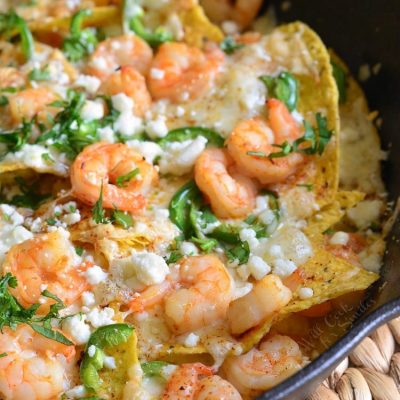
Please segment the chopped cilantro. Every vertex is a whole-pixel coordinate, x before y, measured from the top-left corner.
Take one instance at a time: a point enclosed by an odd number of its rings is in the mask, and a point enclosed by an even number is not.
[[[51,164],[50,165],[55,163],[54,159],[51,157],[49,153],[44,153],[42,154],[42,158],[47,164]]]
[[[98,42],[95,29],[89,28],[82,30],[82,25],[84,18],[92,14],[92,10],[81,10],[75,13],[71,19],[70,28],[70,34],[65,38],[62,46],[64,52],[69,60],[73,62],[79,61],[79,60],[93,52]]]
[[[92,209],[92,217],[94,221],[98,224],[105,224],[110,222],[110,221],[105,215],[105,211],[103,208],[103,181],[101,184],[99,198]]]
[[[64,303],[55,295],[46,290],[41,293],[42,296],[49,298],[56,302],[51,305],[47,314],[43,316],[37,316],[36,313],[40,306],[38,302],[25,309],[12,294],[9,289],[15,289],[18,284],[16,277],[7,272],[5,275],[0,278],[0,332],[6,326],[14,329],[21,324],[27,324],[36,332],[52,340],[68,345],[74,344],[60,332],[52,329],[51,321],[55,319],[61,319],[59,315],[59,311],[65,308]]]
[[[112,214],[111,220],[126,229],[132,226],[133,224],[133,220],[132,215],[128,213],[120,210],[114,210]]]
[[[230,263],[237,261],[238,261],[239,265],[246,263],[248,261],[250,253],[249,245],[247,241],[243,241],[245,242],[240,242],[240,243],[231,248],[226,250],[226,254]]]
[[[298,187],[302,187],[306,188],[307,191],[310,192],[313,190],[313,184],[299,184],[295,185]]]
[[[119,187],[124,187],[126,183],[127,183],[135,177],[140,173],[140,169],[139,168],[135,168],[135,169],[124,175],[118,176],[116,180],[116,185]]]
[[[17,151],[22,148],[23,145],[28,142],[32,132],[33,121],[29,122],[24,121],[21,126],[12,131],[6,131],[0,132],[0,143],[4,143],[6,145],[9,152],[13,152]]]
[[[75,251],[78,256],[82,256],[84,249],[81,247],[75,247]]]
[[[46,65],[46,67],[42,69],[36,68],[32,69],[29,74],[28,76],[29,80],[34,81],[42,81],[49,80],[50,78],[50,73],[47,67]]]
[[[1,95],[0,98],[0,107],[1,107],[5,106],[9,104],[9,101],[7,97],[3,95]]]
[[[244,44],[237,43],[235,39],[231,36],[228,36],[224,38],[220,45],[221,50],[223,50],[226,54],[230,55],[234,53],[236,51],[244,47]]]

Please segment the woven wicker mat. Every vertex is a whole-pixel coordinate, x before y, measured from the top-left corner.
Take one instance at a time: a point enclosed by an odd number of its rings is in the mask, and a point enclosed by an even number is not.
[[[307,400],[400,400],[400,317],[399,317],[380,327],[371,335],[363,340],[354,350],[332,373],[317,389]]]

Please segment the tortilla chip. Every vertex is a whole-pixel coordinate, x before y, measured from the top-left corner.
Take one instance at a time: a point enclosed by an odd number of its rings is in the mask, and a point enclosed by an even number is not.
[[[338,104],[338,92],[336,83],[333,77],[329,54],[325,46],[317,34],[306,25],[300,22],[296,22],[277,28],[273,33],[282,33],[286,41],[299,49],[304,48],[303,54],[305,59],[309,59],[307,73],[296,71],[296,65],[289,65],[289,71],[293,73],[299,81],[299,98],[298,109],[311,124],[315,126],[314,115],[320,111],[327,119],[327,127],[334,132],[322,155],[311,156],[315,166],[314,170],[308,163],[301,173],[307,182],[312,182],[317,201],[320,207],[330,204],[333,200],[338,188],[339,168],[338,164],[339,156],[339,147],[338,132],[340,132],[340,126]]]
[[[289,315],[309,308],[313,306],[338,297],[345,294],[366,289],[379,278],[379,275],[354,266],[342,259],[336,257],[327,251],[321,248],[317,248],[313,258],[300,267],[305,271],[306,278],[303,287],[308,287],[312,289],[314,293],[312,297],[307,299],[300,299],[297,291],[295,292],[291,301],[277,314],[265,321],[261,326],[254,328],[243,335],[240,339],[244,351],[248,351],[262,339],[269,331],[274,323],[282,320]]]
[[[103,368],[99,373],[102,383],[100,389],[96,395],[100,398],[111,399],[122,399],[126,384],[135,380],[131,375],[135,365],[139,365],[137,346],[137,337],[134,330],[127,342],[120,345],[104,349],[107,355],[114,357],[116,364],[116,369]],[[141,378],[140,368],[138,368],[139,374],[138,372],[137,381],[139,382]]]
[[[325,207],[308,221],[308,225],[305,231],[308,237],[318,241],[322,239],[322,233],[340,221],[345,214],[346,210],[355,206],[356,204],[364,199],[365,195],[364,193],[356,191],[338,191],[333,202]]]
[[[199,47],[203,47],[205,41],[211,41],[218,42],[223,39],[223,34],[217,26],[211,23],[205,14],[201,6],[198,5],[190,9],[179,12],[179,17],[182,23],[185,32],[184,41],[191,46]]]

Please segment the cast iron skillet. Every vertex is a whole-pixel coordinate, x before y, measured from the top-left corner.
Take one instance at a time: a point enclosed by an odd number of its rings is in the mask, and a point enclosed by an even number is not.
[[[355,77],[360,65],[366,63],[372,66],[380,61],[382,68],[378,75],[374,76],[363,85],[371,108],[379,110],[384,122],[380,132],[384,149],[389,150],[389,158],[384,167],[384,175],[390,199],[394,201],[400,194],[400,16],[400,2],[396,0],[292,0],[290,9],[285,12],[280,9],[281,1],[274,0],[279,23],[300,20],[310,25],[321,37],[328,47],[332,47],[348,64]],[[390,235],[381,274],[382,278],[368,293],[358,312],[358,316],[347,334],[305,368],[281,384],[260,396],[259,400],[301,400],[307,397],[330,372],[363,338],[385,322],[400,314],[400,217],[396,222]]]

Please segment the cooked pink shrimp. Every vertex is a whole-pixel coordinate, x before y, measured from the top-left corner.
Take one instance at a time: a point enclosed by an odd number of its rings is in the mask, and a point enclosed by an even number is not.
[[[258,325],[263,321],[281,309],[291,300],[292,294],[291,290],[284,286],[280,278],[275,275],[266,275],[263,279],[254,284],[253,289],[246,295],[233,301],[229,306],[227,316],[228,322],[231,332],[235,335],[243,333],[249,329]]]
[[[141,292],[135,294],[129,302],[129,309],[134,312],[138,312],[139,313],[145,311],[145,310],[161,303],[167,294],[171,292],[173,288],[172,282],[168,278],[165,281],[159,284],[153,285],[148,287]]]
[[[94,75],[103,80],[109,75],[117,70],[120,66],[132,66],[143,75],[147,75],[153,56],[152,48],[143,40],[137,36],[129,34],[109,38],[100,43],[90,57],[86,71],[89,74]]]
[[[151,105],[151,97],[146,85],[144,77],[134,68],[130,66],[123,66],[119,71],[115,72],[108,76],[101,86],[99,91],[105,94],[111,96],[121,93],[123,93],[133,100],[133,110],[136,115],[143,116],[146,111],[150,109]]]
[[[201,376],[209,376],[213,374],[211,366],[210,368],[200,363],[194,363],[190,364],[183,364],[177,367],[177,368],[169,379],[162,395],[162,400],[194,400],[197,389],[198,382]]]
[[[219,24],[225,21],[232,21],[236,23],[241,30],[249,25],[250,25],[256,16],[262,4],[262,0],[201,0],[201,5],[203,6],[206,13],[212,21]]]
[[[76,256],[75,249],[64,234],[57,230],[53,232],[37,235],[33,238],[12,247],[6,256],[3,266],[3,273],[11,272],[18,279],[18,286],[12,292],[19,302],[25,306],[29,306],[38,302],[41,296],[41,292],[45,289],[55,294],[63,301],[67,304],[74,303],[89,286],[86,280],[81,273],[87,267],[83,264],[78,266]],[[41,306],[39,311],[47,309],[54,301],[48,298]]]
[[[112,144],[99,142],[85,148],[78,156],[75,160],[71,168],[71,177],[72,189],[75,196],[83,202],[89,205],[94,205],[99,198],[101,187],[103,187],[103,207],[108,208],[117,208],[121,210],[133,212],[139,212],[143,210],[146,204],[145,196],[157,180],[157,173],[155,168],[150,164],[146,162],[142,156],[135,151],[124,144],[120,143]],[[120,187],[116,185],[118,178],[137,169],[139,174],[124,182]]]
[[[276,335],[264,340],[260,345],[258,349],[254,348],[247,353],[243,355],[232,357],[225,361],[223,368],[228,380],[237,388],[242,395],[251,396],[256,396],[260,391],[264,391],[278,384],[299,370],[304,366],[304,359],[298,344],[288,336]]]
[[[196,161],[194,171],[194,175],[196,183],[200,189],[211,203],[211,208],[218,217],[223,218],[241,218],[246,216],[251,212],[255,205],[256,191],[256,185],[251,179],[236,172],[233,161],[229,154],[226,150],[213,148],[210,148],[203,151]]]
[[[166,320],[171,330],[175,333],[180,334],[193,331],[202,327],[218,321],[225,317],[232,297],[232,280],[227,270],[222,262],[215,255],[206,255],[202,256],[193,256],[184,258],[179,265],[179,288],[166,296],[165,303],[165,314]]]
[[[26,78],[23,73],[18,70],[18,69],[11,67],[1,67],[0,70],[0,88],[16,87],[20,87],[26,84]]]
[[[302,131],[293,118],[284,103],[276,99],[269,99],[267,105],[269,113],[268,121],[258,117],[239,123],[235,128],[227,141],[228,151],[238,165],[240,172],[252,177],[256,178],[263,184],[268,184],[281,182],[294,173],[295,173],[299,165],[304,161],[304,157],[299,153],[292,153],[286,156],[269,159],[268,156],[272,153],[280,151],[273,144],[281,144],[287,141],[291,143],[298,138],[302,136]]]
[[[162,396],[162,400],[242,400],[239,392],[227,381],[218,376],[213,374],[212,368],[199,363],[182,364],[174,371],[167,384]]]
[[[160,76],[155,76],[151,73],[148,79],[150,91],[153,97],[158,100],[164,98],[176,102],[197,98],[210,89],[216,75],[223,60],[224,56],[222,52],[216,48],[209,49],[204,52],[197,48],[189,46],[183,43],[166,43],[161,45],[151,65],[152,69],[159,71]]]
[[[9,103],[10,111],[13,122],[20,123],[24,120],[30,120],[40,112],[45,110],[46,106],[56,100],[57,97],[54,92],[47,88],[43,87],[31,88],[20,91],[14,94],[9,97]]]
[[[36,333],[27,325],[21,325],[14,331],[6,327],[0,335],[0,353],[6,353],[6,356],[0,358],[0,397],[4,400],[52,400],[59,397],[69,383],[68,374],[76,365],[74,346],[68,346],[46,338]]]

